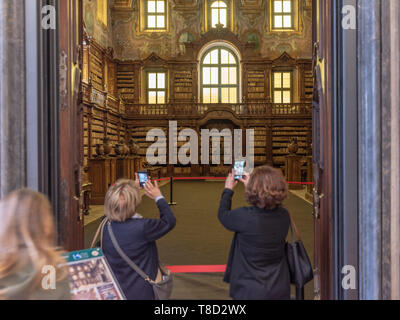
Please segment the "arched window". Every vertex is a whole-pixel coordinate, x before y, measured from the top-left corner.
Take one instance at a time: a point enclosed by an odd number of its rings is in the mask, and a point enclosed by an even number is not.
[[[201,99],[202,103],[239,103],[239,65],[238,58],[233,51],[225,47],[213,47],[205,52],[201,60]]]
[[[211,3],[211,24],[212,28],[216,28],[218,26],[216,25],[221,25],[225,28],[227,27],[228,15],[228,8],[227,4],[223,1],[215,1]]]

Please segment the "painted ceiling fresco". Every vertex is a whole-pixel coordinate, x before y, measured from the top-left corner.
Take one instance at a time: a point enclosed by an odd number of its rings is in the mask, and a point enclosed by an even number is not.
[[[203,25],[203,8],[204,2],[200,0],[169,0],[170,12],[169,10],[170,32],[166,33],[152,33],[144,34],[139,31],[139,0],[110,0],[108,14],[109,23],[107,27],[97,19],[97,10],[98,0],[84,0],[84,20],[87,33],[94,38],[105,48],[113,47],[115,58],[122,60],[143,60],[153,53],[165,59],[178,59],[185,54],[185,43],[198,40],[202,37]],[[268,6],[270,0],[234,0],[234,12],[235,30],[241,42],[253,42],[256,54],[263,58],[276,59],[284,52],[297,59],[310,59],[312,55],[312,0],[298,0],[299,16],[299,31],[291,33],[283,32],[276,33],[267,31],[267,26],[269,22]]]

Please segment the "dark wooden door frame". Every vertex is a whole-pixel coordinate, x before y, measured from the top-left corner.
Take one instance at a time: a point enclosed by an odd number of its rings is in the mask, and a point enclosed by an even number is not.
[[[332,65],[330,47],[331,49],[331,31],[330,27],[331,19],[330,7],[331,3],[324,0],[313,0],[313,6],[314,18],[313,25],[314,47],[313,56],[314,78],[313,117],[313,153],[314,175],[315,186],[314,189],[314,252],[315,274],[314,286],[316,298],[321,299],[328,299],[332,298],[331,290],[332,286],[332,214],[332,188],[331,181],[332,161],[331,163],[332,151],[332,130],[331,123],[332,115],[331,92],[330,87],[332,83],[331,78],[331,71]]]
[[[60,239],[65,248],[69,250],[83,249],[84,241],[84,225],[82,212],[82,195],[81,191],[82,185],[83,161],[83,134],[82,130],[83,116],[79,92],[81,80],[83,31],[82,12],[82,0],[58,0],[57,12],[59,21],[58,28],[59,90],[59,136],[60,168],[59,201]]]
[[[80,87],[80,68],[82,64],[80,46],[82,42],[82,0],[25,0],[26,59],[27,111],[29,118],[27,122],[27,186],[46,194],[52,202],[58,234],[58,242],[67,250],[83,249],[83,220],[81,216],[81,174],[83,153],[82,115],[80,104],[79,90],[73,90]],[[55,30],[42,28],[41,24],[42,18],[41,9],[48,5],[55,7],[57,24]],[[72,78],[75,74],[76,88],[71,88]]]
[[[314,0],[314,23],[315,75],[316,83],[314,98],[314,158],[316,189],[314,200],[315,210],[315,242],[316,294],[322,299],[359,299],[358,280],[355,290],[345,290],[342,286],[343,275],[342,271],[344,266],[353,266],[356,272],[354,276],[357,277],[359,267],[358,208],[358,99],[357,30],[346,30],[342,28],[342,9],[344,5],[352,5],[357,9],[357,0],[340,0],[336,1]]]
[[[26,65],[27,126],[26,130],[27,141],[26,145],[27,155],[27,183],[28,187],[46,194],[51,200],[55,214],[56,225],[58,230],[62,224],[58,216],[59,208],[59,119],[58,96],[58,25],[55,30],[42,28],[41,23],[42,19],[41,10],[44,6],[50,5],[57,8],[57,0],[39,0],[35,1],[25,0],[25,1]]]

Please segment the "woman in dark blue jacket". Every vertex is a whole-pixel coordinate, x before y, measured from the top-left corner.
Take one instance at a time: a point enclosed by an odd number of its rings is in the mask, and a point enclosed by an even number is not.
[[[156,241],[164,236],[172,230],[176,224],[176,219],[168,204],[162,195],[157,183],[157,181],[154,186],[150,181],[145,185],[144,189],[147,196],[155,201],[160,212],[160,219],[146,219],[139,215],[136,211],[141,201],[140,188],[137,176],[136,181],[126,180],[121,180],[111,187],[106,196],[105,203],[106,216],[111,222],[112,228],[119,245],[126,255],[146,273],[152,280],[156,280],[158,273],[159,259]],[[125,295],[128,300],[155,300],[152,286],[141,277],[123,260],[114,247],[108,232],[107,228],[104,229],[102,247],[105,255]]]
[[[246,185],[246,199],[251,206],[237,209],[232,211],[231,207],[233,191],[237,183],[232,172],[228,177],[219,208],[219,219],[226,229],[235,232],[224,281],[230,284],[230,296],[236,300],[290,300],[290,277],[285,252],[285,245],[290,223],[290,218],[287,210],[280,205],[287,196],[287,186],[280,171],[268,166],[256,168],[250,178],[247,174],[241,181]]]

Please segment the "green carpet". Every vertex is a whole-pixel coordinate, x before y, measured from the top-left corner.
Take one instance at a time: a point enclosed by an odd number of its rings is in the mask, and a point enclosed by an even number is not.
[[[172,232],[158,242],[159,255],[162,262],[168,265],[226,265],[233,234],[222,227],[218,220],[217,215],[220,197],[224,186],[223,182],[201,181],[176,181],[174,185],[174,200],[178,204],[172,208],[177,219],[177,226]],[[222,282],[222,274],[183,274],[175,276],[175,283],[173,299],[228,299],[228,285]],[[313,258],[313,228],[312,205],[291,194],[285,202],[285,206],[291,213],[302,236],[303,242],[311,259]],[[147,218],[158,218],[159,214],[155,203],[145,196],[138,212]],[[246,206],[243,186],[239,185],[235,191],[233,202],[233,208]],[[85,243],[88,248],[100,221],[96,221],[86,226],[85,231]],[[313,299],[313,285],[311,283],[305,287],[306,299]],[[169,184],[161,188],[164,195],[169,200]]]

